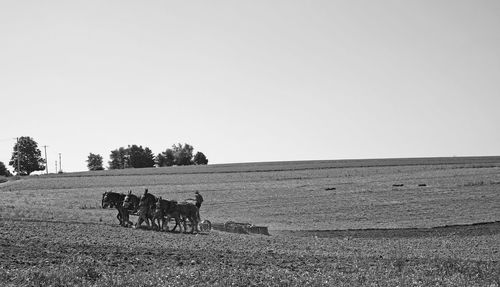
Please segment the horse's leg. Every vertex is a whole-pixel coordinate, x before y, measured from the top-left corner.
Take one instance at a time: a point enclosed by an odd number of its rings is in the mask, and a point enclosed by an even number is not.
[[[117,212],[118,210],[117,218],[119,221],[121,226],[125,225],[124,224],[124,220],[123,211],[119,206],[116,206]]]
[[[153,213],[150,209],[150,212],[148,212],[148,215],[151,221],[152,229],[156,229],[157,227],[156,222],[155,222]]]
[[[132,226],[134,225],[132,221],[130,220],[130,216],[131,212],[130,211],[126,209],[125,212],[126,212],[127,222],[127,228],[128,226]]]
[[[146,224],[148,228],[149,230],[151,226],[150,224],[149,219],[147,216],[144,216],[143,220]]]
[[[163,231],[165,223],[165,218],[163,213],[161,213],[160,217],[159,215],[157,219],[159,230],[159,231]]]
[[[182,231],[181,225],[180,222],[179,216],[174,216],[175,221],[175,225],[173,229],[171,230],[174,231],[175,231],[176,228],[179,227],[179,233],[183,232]]]
[[[189,219],[189,220],[191,224],[191,229],[190,233],[193,234],[195,230],[196,222],[196,221],[192,215]]]
[[[128,227],[130,226],[128,225],[132,225],[132,224],[129,219],[129,215],[128,210],[127,211],[124,207],[122,210],[123,226]]]
[[[197,219],[195,218],[193,222],[192,221],[193,227],[192,225],[193,233],[195,230],[197,234],[198,233],[200,232],[198,226],[199,223]]]
[[[172,232],[173,230],[174,229],[170,230],[169,229],[168,225],[169,223],[171,218],[172,218],[171,214],[167,214],[163,219],[163,229],[164,229],[168,232]]]
[[[122,225],[121,215],[119,211],[118,212],[118,213],[116,217],[118,220],[120,225]]]
[[[184,217],[182,218],[183,222],[184,232],[182,233],[186,233],[187,231],[187,226],[186,219],[188,218]]]
[[[161,231],[161,217],[157,216],[155,216],[152,221],[156,224],[154,224],[154,229],[158,231]]]
[[[139,215],[138,217],[138,221],[136,222],[135,227],[136,228],[140,227],[140,226],[144,220],[143,219],[142,215]]]
[[[161,231],[161,217],[160,219],[159,217],[155,219],[155,222],[157,222],[157,230],[160,231]]]
[[[164,216],[162,220],[163,220],[163,229],[168,232],[169,230],[170,232],[168,225],[170,218],[171,218],[169,214],[168,214]]]

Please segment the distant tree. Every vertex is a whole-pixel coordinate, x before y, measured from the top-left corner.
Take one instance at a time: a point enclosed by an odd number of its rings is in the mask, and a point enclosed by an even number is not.
[[[144,148],[141,146],[134,145],[130,146],[130,144],[127,148],[119,147],[121,148],[111,151],[109,165],[109,169],[113,169],[136,168],[153,167],[155,163],[155,158],[153,153],[148,147]]]
[[[0,176],[4,176],[7,177],[11,176],[11,174],[7,169],[4,163],[0,161]]]
[[[175,161],[175,159],[174,154],[172,149],[167,149],[166,151],[161,153],[157,155],[156,160],[156,164],[161,167],[166,166],[173,166]]]
[[[175,157],[174,153],[172,149],[167,149],[164,153],[166,162],[166,166],[173,166],[175,163]]]
[[[129,145],[127,149],[127,151],[130,167],[139,168],[137,167],[142,167],[142,158],[144,150],[143,148],[136,145],[132,145],[132,146]]]
[[[128,167],[128,158],[126,149],[122,147],[119,147],[121,148],[111,151],[110,157],[110,161],[108,162],[109,168],[110,169],[123,169],[127,167]]]
[[[199,165],[206,165],[208,164],[208,160],[205,155],[201,152],[197,152],[195,155],[193,160],[194,164]]]
[[[154,161],[154,156],[152,152],[148,147],[144,148],[142,148],[142,146],[133,145],[128,147],[127,151],[129,156],[129,162],[130,166],[134,168],[138,168],[153,167],[155,162]]]
[[[101,155],[97,154],[90,153],[87,160],[87,166],[89,170],[89,171],[104,170],[103,165],[103,158]]]
[[[166,165],[166,159],[164,155],[162,154],[164,153],[160,153],[156,155],[155,160],[155,164],[159,167],[167,166]]]
[[[12,166],[15,172],[22,175],[28,175],[35,171],[40,171],[45,169],[45,160],[41,156],[41,152],[38,148],[38,144],[30,137],[20,137],[14,146],[12,156],[9,165]],[[18,167],[18,159],[19,161],[19,170]]]
[[[186,143],[185,142],[184,146],[179,143],[177,145],[173,145],[172,148],[174,156],[174,161],[176,165],[180,166],[193,164],[192,160],[193,156],[193,146],[190,145]]]
[[[155,162],[154,158],[155,160],[154,152],[153,154],[152,150],[145,146],[143,155],[144,159],[144,167],[154,167]]]

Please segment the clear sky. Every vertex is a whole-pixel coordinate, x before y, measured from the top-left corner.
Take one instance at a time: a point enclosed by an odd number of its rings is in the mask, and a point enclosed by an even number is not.
[[[103,155],[106,165],[111,150],[133,144],[149,147],[156,154],[178,143],[189,143],[208,157],[209,163],[364,158],[500,155],[500,0],[351,1],[232,1],[130,1],[120,0],[50,1],[21,1],[0,0],[0,107],[1,113],[0,158],[7,166],[17,136],[31,136],[40,146],[47,145],[49,171],[53,172],[58,153],[62,153],[62,166],[64,171],[84,171],[89,152]]]

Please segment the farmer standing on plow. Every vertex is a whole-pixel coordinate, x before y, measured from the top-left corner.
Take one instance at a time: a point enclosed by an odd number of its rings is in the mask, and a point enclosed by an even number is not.
[[[199,210],[203,201],[203,197],[201,195],[197,190],[195,193],[195,198],[196,204],[195,204],[198,208]]]

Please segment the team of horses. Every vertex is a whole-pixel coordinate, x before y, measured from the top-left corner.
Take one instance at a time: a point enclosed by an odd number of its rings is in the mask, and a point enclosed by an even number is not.
[[[174,231],[178,226],[180,231],[187,232],[189,226],[191,233],[199,231],[199,227],[200,219],[199,208],[193,203],[186,201],[180,202],[173,200],[168,200],[157,197],[150,193],[146,189],[143,195],[137,196],[130,191],[126,194],[109,191],[102,194],[102,208],[116,208],[118,211],[117,218],[121,226],[127,227],[132,226],[136,228],[140,227],[142,223],[146,224],[148,228],[161,231]],[[134,225],[130,220],[130,215],[139,216],[137,221]],[[169,229],[168,225],[173,219],[175,222],[175,226]]]

